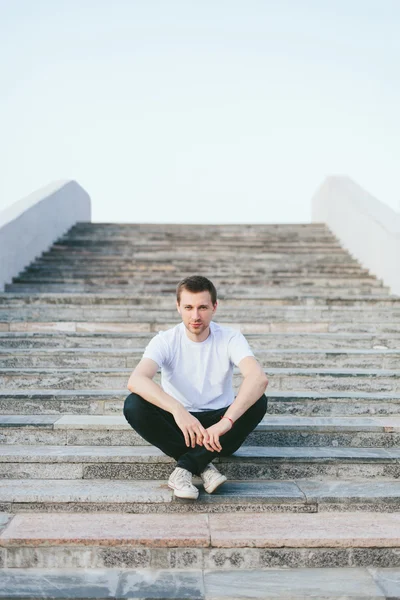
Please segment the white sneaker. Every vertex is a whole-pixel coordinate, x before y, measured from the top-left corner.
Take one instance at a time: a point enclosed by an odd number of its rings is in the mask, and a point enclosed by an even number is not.
[[[170,476],[168,482],[169,487],[174,490],[174,495],[180,498],[193,499],[197,499],[199,494],[199,490],[192,484],[192,473],[185,469],[177,466]]]
[[[221,484],[227,481],[227,477],[219,472],[213,464],[209,462],[209,464],[206,468],[200,475],[202,479],[204,484],[204,488],[207,493],[211,493],[215,491]]]

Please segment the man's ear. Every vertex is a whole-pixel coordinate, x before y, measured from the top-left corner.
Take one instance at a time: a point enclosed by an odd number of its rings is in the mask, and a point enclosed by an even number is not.
[[[216,302],[213,306],[213,312],[215,312],[217,308],[218,304],[218,301],[216,301]]]
[[[176,302],[176,305],[178,313],[181,315],[181,311],[180,306],[178,302]]]

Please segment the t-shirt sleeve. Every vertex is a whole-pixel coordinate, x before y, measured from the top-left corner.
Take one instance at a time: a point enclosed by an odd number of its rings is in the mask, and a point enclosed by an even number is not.
[[[167,345],[162,338],[163,337],[161,333],[159,333],[151,339],[149,343],[146,347],[142,358],[149,358],[156,362],[160,368],[163,366],[168,359]]]
[[[228,344],[228,351],[231,362],[237,367],[242,359],[249,356],[254,357],[254,355],[245,337],[241,332],[237,331],[231,337]]]

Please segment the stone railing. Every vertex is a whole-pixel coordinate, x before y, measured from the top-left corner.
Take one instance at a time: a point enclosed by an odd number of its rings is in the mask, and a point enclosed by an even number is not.
[[[378,200],[364,190],[349,178],[344,176],[331,176],[326,179],[315,194],[312,200],[312,222],[325,222],[342,244],[363,266],[389,286],[393,294],[400,295],[400,214]]]
[[[61,180],[53,183],[14,203],[0,213],[0,291],[4,291],[4,286],[33,260],[49,247],[77,221],[91,221],[91,200],[85,190],[74,181],[68,180]]]

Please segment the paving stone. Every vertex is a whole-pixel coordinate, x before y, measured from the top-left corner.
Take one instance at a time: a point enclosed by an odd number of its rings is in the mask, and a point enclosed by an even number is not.
[[[173,570],[155,570],[147,571],[138,569],[134,571],[126,571],[122,573],[120,582],[119,595],[124,598],[157,599],[169,598],[179,600],[187,599],[192,600],[204,600],[204,594],[203,573],[199,570],[192,570],[188,572]]]
[[[116,597],[121,571],[89,569],[85,571],[80,571],[64,569],[57,570],[49,569],[16,569],[1,569],[0,574],[0,598],[74,598],[78,599],[87,598],[111,599]]]
[[[39,415],[41,416],[33,415],[0,415],[0,427],[13,427],[17,426],[22,427],[32,427],[36,426],[41,427],[51,427],[59,418],[51,415]]]
[[[387,600],[394,600],[400,597],[400,569],[391,569],[385,568],[377,569],[369,568],[368,570],[378,587],[383,593]]]
[[[0,532],[6,527],[13,517],[11,514],[0,512]]]
[[[128,515],[104,513],[100,518],[95,514],[53,514],[50,519],[47,515],[33,514],[17,514],[0,536],[0,546],[7,547],[21,545],[38,547],[44,545],[79,545],[114,546],[119,545],[153,547],[205,547],[209,545],[208,519],[207,515],[186,515],[185,520],[179,515],[169,515],[167,520],[163,515]]]
[[[119,504],[128,503],[159,503],[172,502],[172,491],[165,484],[158,481],[132,481],[128,482],[120,481],[106,482],[102,481],[72,480],[46,480],[42,481],[25,479],[19,480],[3,480],[0,491],[0,502],[27,503],[41,502],[52,503],[82,502],[115,503]],[[301,498],[305,497],[298,493]],[[292,483],[293,488],[297,487]]]
[[[206,571],[204,575],[205,591],[207,600],[221,600],[225,598],[232,600],[238,600],[242,598],[261,598],[265,600],[284,600],[305,598],[309,599],[324,600],[336,598],[342,600],[352,599],[363,600],[376,600],[386,598],[372,577],[365,569],[289,569],[284,571],[274,569],[270,570],[228,571]]]
[[[212,547],[282,547],[286,546],[295,547],[398,547],[400,542],[400,513],[384,514],[374,513],[373,519],[369,513],[329,513],[329,520],[324,513],[306,514],[273,514],[244,514],[239,516],[230,514],[221,515],[215,514],[209,515],[211,538]]]
[[[380,481],[376,480],[368,481],[320,481],[307,479],[309,480],[298,480],[295,482],[306,497],[308,502],[316,502],[322,505],[325,503],[347,503],[352,506],[354,503],[365,504],[378,500],[382,503],[393,503],[397,509],[400,505],[400,481]]]

